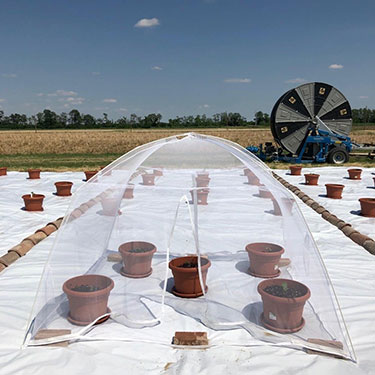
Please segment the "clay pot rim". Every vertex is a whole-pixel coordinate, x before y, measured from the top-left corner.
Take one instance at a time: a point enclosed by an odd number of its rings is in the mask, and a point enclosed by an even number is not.
[[[73,184],[72,182],[68,181],[59,181],[54,183],[56,187],[57,186],[72,186]]]
[[[8,168],[6,167],[0,167],[0,170],[6,170]]]
[[[81,275],[73,277],[65,281],[62,288],[64,292],[64,293],[74,296],[82,298],[90,298],[98,296],[102,294],[106,294],[114,288],[114,281],[109,277],[103,275],[93,274],[83,274],[85,275]],[[95,277],[104,279],[109,280],[109,285],[102,289],[96,291],[90,292],[85,292],[75,291],[69,288],[68,288],[67,284],[73,280],[76,279],[87,277],[88,276],[95,276]]]
[[[195,260],[196,258],[198,261],[198,256],[194,255],[195,256],[191,255],[192,256],[185,256],[177,257],[169,261],[169,268],[173,271],[175,271],[183,273],[198,273],[198,268],[187,268],[179,267],[174,264],[177,260],[184,259],[187,261]],[[211,265],[211,261],[207,258],[201,256],[201,270],[203,271],[208,270],[208,269]],[[202,264],[202,261],[208,261],[204,264]]]
[[[291,169],[302,169],[302,166],[293,165],[293,166],[288,167]]]
[[[100,171],[94,170],[85,170],[84,173],[95,173],[95,174],[99,172]]]
[[[298,281],[290,279],[276,278],[272,278],[274,279],[269,279],[261,281],[258,285],[257,288],[258,293],[263,297],[267,297],[271,298],[279,303],[289,304],[290,302],[301,303],[306,301],[311,297],[311,292],[309,288],[304,284]],[[308,291],[304,295],[296,298],[292,298],[280,297],[272,295],[264,291],[264,288],[271,285],[280,285],[284,282],[291,283],[295,286],[300,286],[306,289]]]
[[[360,203],[361,202],[370,203],[374,203],[375,205],[375,198],[372,198],[369,197],[365,198],[360,198],[358,199]]]
[[[38,199],[45,198],[45,195],[41,194],[33,194],[33,196],[30,195],[32,194],[26,194],[21,197],[24,199]]]
[[[350,168],[346,171],[351,171],[362,172],[362,169],[360,168]]]
[[[304,174],[304,176],[321,176],[319,174],[313,173],[308,173]]]
[[[262,256],[267,257],[281,256],[285,251],[285,249],[281,246],[277,244],[272,243],[260,242],[256,242],[254,243],[250,243],[245,246],[245,250],[249,253]],[[263,245],[264,245],[264,247],[268,246],[277,247],[279,248],[279,250],[274,252],[264,252],[258,249],[250,247],[252,246],[256,246]]]
[[[344,188],[345,186],[346,185],[338,184],[325,184],[326,188],[327,186],[329,187]]]
[[[31,172],[41,172],[41,169],[29,169],[26,171]]]
[[[154,177],[156,176],[152,173],[143,173],[142,176],[145,176],[152,177],[150,176]]]
[[[152,243],[144,241],[131,241],[124,243],[119,246],[118,250],[122,255],[126,255],[130,254],[131,256],[142,257],[149,256],[150,254],[154,254],[157,250],[156,246]],[[140,253],[133,253],[126,249],[124,249],[125,246],[133,243],[139,243],[145,244],[153,246],[152,247],[149,251]]]

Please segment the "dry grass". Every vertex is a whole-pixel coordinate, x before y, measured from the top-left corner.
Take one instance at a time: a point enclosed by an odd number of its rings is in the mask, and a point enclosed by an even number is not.
[[[137,146],[162,138],[190,131],[190,129],[162,129],[160,130],[105,130],[37,131],[0,131],[0,166],[6,166],[10,169],[23,170],[30,168],[41,168],[45,170],[81,170],[86,167],[94,169],[107,164]],[[244,146],[255,145],[274,140],[269,129],[194,129],[195,132],[225,138]],[[375,130],[354,128],[351,135],[354,142],[361,143],[375,143]],[[352,157],[349,165],[374,166],[374,161],[364,158]],[[289,168],[287,163],[270,163],[270,167],[283,168]]]
[[[102,130],[80,131],[38,131],[37,133],[30,131],[8,131],[0,132],[0,154],[7,155],[59,154],[104,154],[108,153],[115,154],[123,154],[129,151],[135,147],[158,139],[186,132],[186,130],[177,130],[157,130],[147,131],[143,130],[131,131],[112,131]],[[265,129],[255,130],[237,129],[233,130],[217,129],[212,129],[208,130],[198,130],[197,132],[225,138],[245,146],[252,144],[256,145],[266,141],[272,141],[272,136],[270,131]]]

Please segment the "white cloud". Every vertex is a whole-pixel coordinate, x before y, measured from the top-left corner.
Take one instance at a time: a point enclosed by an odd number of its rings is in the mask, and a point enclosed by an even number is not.
[[[203,107],[204,108],[208,108],[211,107],[207,104],[204,104]]]
[[[155,18],[152,18],[150,19],[145,18],[140,20],[134,25],[134,27],[141,28],[145,28],[154,27],[160,25],[160,23],[159,19]]]
[[[295,79],[290,79],[285,81],[285,83],[295,84],[307,82],[306,81],[304,78],[293,78]]]
[[[92,75],[97,76],[101,74],[100,72],[94,71],[96,72],[92,72]]]
[[[40,97],[44,96],[44,93],[38,93],[36,94],[39,98]]]
[[[103,102],[106,103],[117,103],[117,99],[111,98],[106,98],[108,99],[104,99]]]
[[[94,110],[99,111],[107,110],[110,108],[108,107],[94,107]]]
[[[359,96],[360,99],[367,99],[370,97],[366,96]]]
[[[65,96],[76,96],[78,95],[77,92],[73,91],[61,90],[56,90],[56,91],[52,93],[48,93],[47,95],[48,97]],[[38,94],[38,96],[43,96],[43,94],[41,95]]]
[[[328,67],[331,69],[335,70],[339,69],[343,69],[344,66],[340,64],[332,64]]]
[[[150,69],[159,71],[163,70],[163,68],[159,66],[154,66]]]
[[[0,103],[5,102],[5,99],[1,98],[0,99]]]
[[[251,83],[251,79],[247,78],[228,78],[230,79],[225,79],[224,82],[229,83]]]
[[[84,103],[85,99],[86,98],[80,97],[75,97],[72,96],[68,97],[62,97],[57,100],[60,102],[66,103],[64,105],[64,107],[68,107],[72,105],[80,105]]]
[[[11,73],[4,73],[3,72],[2,77],[7,78],[17,78],[17,74]]]
[[[121,112],[126,112],[129,111],[125,108],[119,108],[118,111]]]

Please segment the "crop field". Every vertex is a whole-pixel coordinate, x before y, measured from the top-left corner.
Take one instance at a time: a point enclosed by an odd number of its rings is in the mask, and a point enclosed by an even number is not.
[[[21,170],[38,167],[44,170],[80,170],[85,167],[96,168],[107,164],[135,147],[154,140],[186,132],[191,129],[171,129],[147,130],[58,130],[42,131],[0,131],[0,166],[6,166],[10,169]],[[274,140],[269,129],[229,129],[221,128],[219,129],[194,129],[195,132],[225,138],[244,146],[255,145]],[[354,127],[351,136],[353,141],[359,143],[375,143],[375,130],[358,128]],[[353,165],[373,165],[372,161],[365,159],[351,158]]]

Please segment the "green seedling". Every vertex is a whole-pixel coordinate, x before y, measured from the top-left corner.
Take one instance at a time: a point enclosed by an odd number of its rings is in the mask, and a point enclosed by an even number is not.
[[[288,286],[286,282],[283,282],[281,285],[283,289],[284,292],[287,292],[288,288]]]

